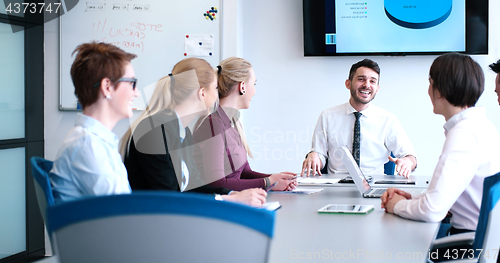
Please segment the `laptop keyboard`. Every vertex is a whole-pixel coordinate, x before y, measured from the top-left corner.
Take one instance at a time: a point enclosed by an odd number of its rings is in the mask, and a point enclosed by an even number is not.
[[[371,192],[370,195],[380,195],[380,196],[388,189],[379,188],[381,189],[376,189],[376,190]]]

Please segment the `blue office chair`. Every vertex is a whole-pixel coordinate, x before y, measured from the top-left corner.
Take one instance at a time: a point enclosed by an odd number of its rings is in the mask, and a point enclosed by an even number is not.
[[[462,260],[459,262],[500,262],[498,253],[500,248],[500,179],[500,172],[495,175],[485,178],[483,186],[483,191],[482,202],[476,232],[472,232],[447,236],[436,240],[433,244],[433,249],[443,248],[465,244],[473,245],[473,248],[477,255],[482,248],[482,254],[477,258],[466,260]]]
[[[394,162],[388,161],[388,162],[384,164],[384,174],[390,175],[394,175],[395,169],[396,166]],[[395,157],[391,151],[391,157]]]
[[[40,211],[43,219],[45,223],[47,222],[46,217],[46,207],[55,205],[51,184],[49,178],[49,173],[53,166],[53,162],[39,157],[32,157],[30,161],[32,166],[32,173],[34,178],[35,184],[35,189]]]
[[[210,195],[157,191],[153,192],[135,192],[131,194],[94,197],[58,204],[47,209],[48,223],[48,230],[53,239],[54,250],[60,261],[76,263],[83,262],[209,262],[267,262],[270,243],[273,233],[275,216],[274,212],[229,202],[217,201]]]

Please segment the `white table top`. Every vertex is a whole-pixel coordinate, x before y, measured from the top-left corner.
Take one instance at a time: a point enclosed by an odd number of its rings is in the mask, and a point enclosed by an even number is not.
[[[279,201],[282,207],[277,211],[274,236],[272,241],[269,262],[275,262],[326,261],[331,260],[355,262],[425,262],[430,246],[436,235],[439,227],[439,223],[430,223],[418,222],[401,218],[397,216],[385,213],[380,207],[380,198],[362,198],[352,183],[350,186],[334,187],[324,187],[322,192],[308,195],[294,194],[269,193],[267,201]],[[367,215],[329,214],[319,214],[316,210],[328,204],[372,204],[376,209]],[[430,177],[413,177],[409,179],[416,179],[419,187],[418,182],[427,181]],[[386,176],[397,179],[402,177]],[[386,187],[389,185],[376,185],[382,187]]]

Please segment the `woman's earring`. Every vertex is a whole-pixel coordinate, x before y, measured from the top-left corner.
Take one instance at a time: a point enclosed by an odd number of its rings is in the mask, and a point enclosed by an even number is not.
[[[111,100],[111,96],[108,94],[108,96],[107,94],[105,98],[108,100]]]
[[[240,95],[244,95],[245,93],[244,89],[243,91],[240,91]]]

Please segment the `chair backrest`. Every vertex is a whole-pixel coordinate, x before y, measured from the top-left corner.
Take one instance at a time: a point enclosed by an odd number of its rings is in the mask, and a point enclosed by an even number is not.
[[[234,203],[217,201],[210,195],[157,191],[155,192],[134,192],[133,194],[92,197],[60,204],[47,208],[48,230],[52,237],[54,250],[61,262],[173,262],[267,262],[270,243],[274,227],[274,212]]]
[[[43,219],[45,223],[47,222],[46,217],[46,210],[47,206],[52,206],[55,204],[51,185],[49,177],[49,173],[53,166],[53,162],[40,157],[32,157],[30,161],[32,166],[32,173],[34,178],[35,184],[35,189],[39,206]]]
[[[482,248],[482,253],[480,256],[479,262],[496,262],[495,252],[498,256],[500,245],[500,188],[500,172],[495,175],[485,178],[483,186],[483,191],[482,202],[473,247],[477,251]]]
[[[395,166],[396,166],[394,162],[390,161],[388,161],[388,162],[384,164],[384,174],[390,175],[394,175],[395,170]],[[391,151],[391,157],[395,157]]]

